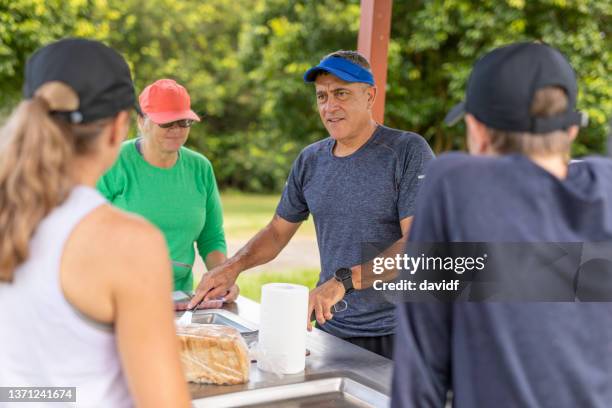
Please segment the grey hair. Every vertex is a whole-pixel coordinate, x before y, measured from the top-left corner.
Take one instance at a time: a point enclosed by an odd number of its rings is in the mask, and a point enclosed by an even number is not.
[[[371,67],[369,62],[365,56],[360,53],[356,51],[348,50],[339,50],[325,56],[324,59],[328,58],[333,57],[341,58],[352,62],[362,67],[371,72]]]

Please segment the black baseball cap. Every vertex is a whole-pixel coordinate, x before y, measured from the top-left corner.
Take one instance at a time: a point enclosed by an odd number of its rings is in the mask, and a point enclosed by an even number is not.
[[[509,131],[543,134],[567,128],[573,125],[584,125],[586,117],[576,110],[577,86],[575,72],[565,57],[556,49],[541,43],[531,42],[527,43],[517,43],[495,49],[481,58],[475,63],[467,85],[465,100],[454,107],[447,115],[444,120],[447,125],[451,126],[461,120],[466,113],[470,113],[481,122],[493,129]],[[554,116],[544,118],[531,116],[530,111],[532,100],[537,90],[549,86],[557,86],[564,90],[568,98],[567,110]]]
[[[97,41],[82,39],[69,38],[52,43],[39,49],[28,59],[25,70],[25,81],[23,92],[25,98],[32,98],[39,87],[48,82],[57,81],[64,83],[77,93],[79,100],[78,110],[67,112],[61,112],[71,123],[85,123],[113,116],[123,110],[134,107],[135,103],[135,93],[129,67],[123,57],[113,49]]]

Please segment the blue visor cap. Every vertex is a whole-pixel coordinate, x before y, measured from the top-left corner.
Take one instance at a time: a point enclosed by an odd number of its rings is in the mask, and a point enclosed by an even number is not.
[[[314,82],[318,74],[325,72],[333,75],[346,82],[359,82],[368,84],[374,86],[374,79],[372,73],[366,69],[348,60],[338,57],[329,57],[324,59],[316,66],[309,69],[304,75],[304,81],[308,83]]]

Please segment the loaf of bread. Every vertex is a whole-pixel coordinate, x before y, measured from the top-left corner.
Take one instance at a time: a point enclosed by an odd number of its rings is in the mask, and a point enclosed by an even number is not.
[[[249,377],[250,361],[246,344],[238,331],[234,328],[220,325],[204,324],[193,324],[186,326],[177,326],[177,333],[180,343],[180,351],[183,370],[188,381],[198,383],[225,384],[239,384],[247,382]]]

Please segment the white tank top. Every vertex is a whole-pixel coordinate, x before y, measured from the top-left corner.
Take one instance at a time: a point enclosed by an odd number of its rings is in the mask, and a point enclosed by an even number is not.
[[[0,282],[0,386],[11,387],[37,386],[46,387],[76,387],[76,403],[50,404],[55,406],[82,407],[130,407],[132,403],[121,367],[116,341],[112,326],[96,325],[83,316],[65,299],[60,284],[60,263],[65,244],[75,226],[87,215],[106,201],[93,187],[76,186],[63,204],[52,211],[39,225],[30,243],[30,258],[15,270],[13,283]],[[23,407],[23,403],[15,403],[14,407]]]

